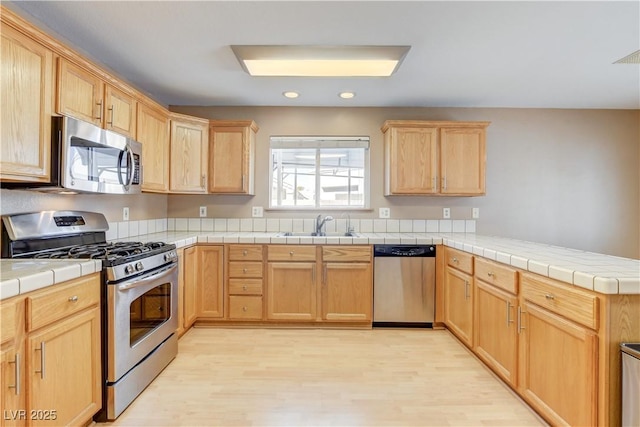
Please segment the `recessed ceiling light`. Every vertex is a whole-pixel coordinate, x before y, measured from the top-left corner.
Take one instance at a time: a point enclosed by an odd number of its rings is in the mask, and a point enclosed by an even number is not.
[[[287,92],[283,92],[283,96],[288,97],[286,98],[294,99],[299,97],[299,93],[294,91],[285,91]]]
[[[231,48],[242,66],[251,76],[344,77],[372,77],[389,76],[394,73],[409,50],[411,46],[316,46],[272,45],[232,45]]]
[[[355,93],[354,92],[350,92],[347,91],[339,93],[339,97],[343,98],[344,99],[351,99],[355,97]]]

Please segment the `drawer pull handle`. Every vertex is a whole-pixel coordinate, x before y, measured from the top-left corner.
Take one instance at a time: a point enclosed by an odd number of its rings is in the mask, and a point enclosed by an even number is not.
[[[40,371],[36,370],[35,372],[41,374],[41,379],[45,379],[45,342],[41,342],[40,348],[36,348],[35,351],[40,351],[41,355],[41,362]]]
[[[20,374],[20,356],[17,352],[14,356],[14,361],[7,362],[10,364],[15,364],[14,368],[15,378],[15,385],[9,385],[8,388],[14,388],[15,390],[15,395],[19,395],[20,393],[20,381],[21,383]]]
[[[242,312],[246,312],[248,309],[248,307],[247,306],[243,306],[242,310],[244,311]]]
[[[466,280],[465,281],[465,299],[469,299],[470,297],[469,286],[470,288],[470,282]]]
[[[289,254],[291,256],[295,255],[294,254],[294,251],[290,251]]]
[[[74,303],[78,301],[78,296],[74,295],[74,296],[68,298],[69,303],[70,302],[73,302]]]
[[[521,306],[518,306],[517,319],[517,332],[519,335],[524,328],[525,330],[525,328],[522,323],[522,314],[527,312],[523,311]]]
[[[510,319],[510,311],[511,305],[509,301],[507,301],[506,304],[506,324],[508,328],[509,326],[509,324],[514,322],[514,321]]]
[[[114,108],[112,104],[111,106],[108,110],[111,114],[110,113],[111,118],[110,121],[107,121],[107,124],[111,126],[113,126],[114,118]]]
[[[247,256],[248,253],[247,250],[243,250],[243,256]]]
[[[245,273],[247,273],[247,269],[245,268],[243,268],[243,273],[247,274]]]
[[[455,257],[453,257],[452,260],[452,262],[457,263],[459,263],[459,260]]]
[[[247,291],[247,289],[248,289],[246,285],[243,285],[242,289],[245,291]]]
[[[556,297],[552,294],[545,294],[545,298],[548,300],[554,300],[555,298]]]
[[[495,277],[495,274],[493,272],[489,272],[487,273],[488,277]]]

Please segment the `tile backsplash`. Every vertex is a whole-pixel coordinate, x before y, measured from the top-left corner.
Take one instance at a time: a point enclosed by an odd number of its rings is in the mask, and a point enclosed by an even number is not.
[[[313,232],[315,228],[315,219],[283,218],[163,218],[159,219],[119,222],[109,222],[110,227],[106,235],[107,240],[121,239],[159,232],[174,231],[217,232]],[[356,232],[365,233],[472,233],[476,233],[476,220],[470,220],[375,219],[337,219],[326,223],[326,232],[333,232],[345,231],[349,228]]]

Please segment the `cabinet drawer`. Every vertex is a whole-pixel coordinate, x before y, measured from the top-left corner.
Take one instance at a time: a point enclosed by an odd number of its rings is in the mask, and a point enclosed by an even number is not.
[[[344,262],[371,262],[371,246],[323,246],[322,251],[322,255],[323,261]]]
[[[277,245],[277,246],[268,246],[268,261],[316,261],[316,246],[292,245]]]
[[[527,273],[521,273],[521,293],[524,299],[530,301],[555,313],[590,328],[594,330],[598,330],[598,297],[585,291],[577,289],[573,289],[549,279]]]
[[[263,251],[262,246],[258,245],[230,245],[229,248],[229,260],[236,261],[263,261]]]
[[[263,266],[262,262],[240,262],[229,262],[229,277],[239,278],[246,277],[261,278],[263,271]]]
[[[517,271],[509,267],[490,261],[476,257],[474,262],[475,276],[478,279],[514,294],[518,293]]]
[[[452,248],[446,247],[446,263],[450,266],[461,271],[465,272],[469,274],[473,274],[473,255]]]
[[[234,295],[262,295],[263,291],[263,283],[262,279],[229,279],[229,294]]]
[[[91,306],[99,304],[100,298],[100,274],[93,274],[93,275],[71,281],[67,284],[63,284],[55,286],[51,290],[37,291],[33,295],[26,298],[27,320],[27,327],[28,331],[32,331],[62,318]]]
[[[229,296],[229,319],[247,319],[258,320],[262,319],[262,296]]]
[[[18,326],[17,319],[17,308],[20,301],[12,300],[14,301],[7,301],[0,303],[0,343],[3,343],[8,340],[12,339],[15,335]]]

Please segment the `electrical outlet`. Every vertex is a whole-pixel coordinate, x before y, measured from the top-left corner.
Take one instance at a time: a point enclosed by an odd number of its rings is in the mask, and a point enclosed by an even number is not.
[[[263,207],[259,206],[258,206],[253,206],[252,209],[252,217],[263,217],[263,212],[264,214]]]
[[[199,216],[202,217],[207,217],[207,207],[205,206],[200,206],[199,209]]]
[[[129,207],[123,207],[123,221],[128,221],[129,219]]]
[[[479,218],[479,208],[472,208],[472,218],[475,219]]]
[[[390,218],[390,208],[379,208],[379,218],[384,218],[382,219],[389,218]]]
[[[450,217],[450,208],[443,208],[443,218],[445,219],[449,219]]]

